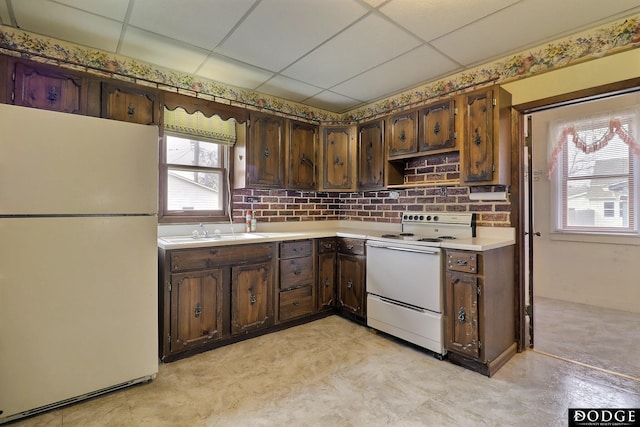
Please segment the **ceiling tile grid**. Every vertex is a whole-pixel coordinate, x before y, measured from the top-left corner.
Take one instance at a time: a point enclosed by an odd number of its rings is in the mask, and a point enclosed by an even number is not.
[[[638,0],[618,0],[611,2],[594,0],[360,0],[0,0],[0,23],[37,34],[127,57],[221,83],[340,113],[497,59],[611,21],[640,13]]]

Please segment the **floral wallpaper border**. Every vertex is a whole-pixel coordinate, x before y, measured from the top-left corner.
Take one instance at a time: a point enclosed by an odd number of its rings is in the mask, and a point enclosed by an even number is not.
[[[149,64],[126,57],[64,42],[0,25],[0,51],[10,54],[46,62],[53,61],[60,66],[80,69],[117,78],[124,78],[141,84],[154,85],[165,90],[182,92],[228,104],[245,106],[252,109],[263,109],[315,122],[355,122],[420,104],[453,93],[488,84],[509,82],[600,57],[640,47],[640,15],[636,15],[537,47],[448,77],[401,93],[341,115],[255,92]]]

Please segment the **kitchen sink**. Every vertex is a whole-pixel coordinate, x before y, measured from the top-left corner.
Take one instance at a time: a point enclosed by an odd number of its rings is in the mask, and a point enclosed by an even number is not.
[[[226,241],[241,240],[262,238],[262,235],[254,233],[224,233],[226,234],[212,235],[206,237],[202,236],[197,237],[189,236],[170,236],[160,237],[160,239],[169,244],[189,243],[196,242],[207,242]]]

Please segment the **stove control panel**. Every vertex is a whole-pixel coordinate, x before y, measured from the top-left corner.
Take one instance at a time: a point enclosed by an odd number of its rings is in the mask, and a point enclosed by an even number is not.
[[[440,212],[436,213],[422,212],[404,212],[402,216],[402,224],[409,224],[432,223],[463,224],[470,225],[476,221],[474,221],[475,213],[444,213]]]

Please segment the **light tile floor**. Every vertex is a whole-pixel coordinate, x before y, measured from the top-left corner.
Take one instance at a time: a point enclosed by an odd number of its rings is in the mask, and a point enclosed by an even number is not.
[[[17,422],[14,426],[285,426],[367,426],[566,426],[568,407],[640,407],[640,382],[612,375],[530,351],[516,355],[490,379],[428,355],[338,316],[332,317],[224,347],[183,360],[160,366],[158,377],[152,382]]]
[[[640,379],[640,314],[542,297],[535,297],[534,302],[534,346],[536,350],[603,369]]]

